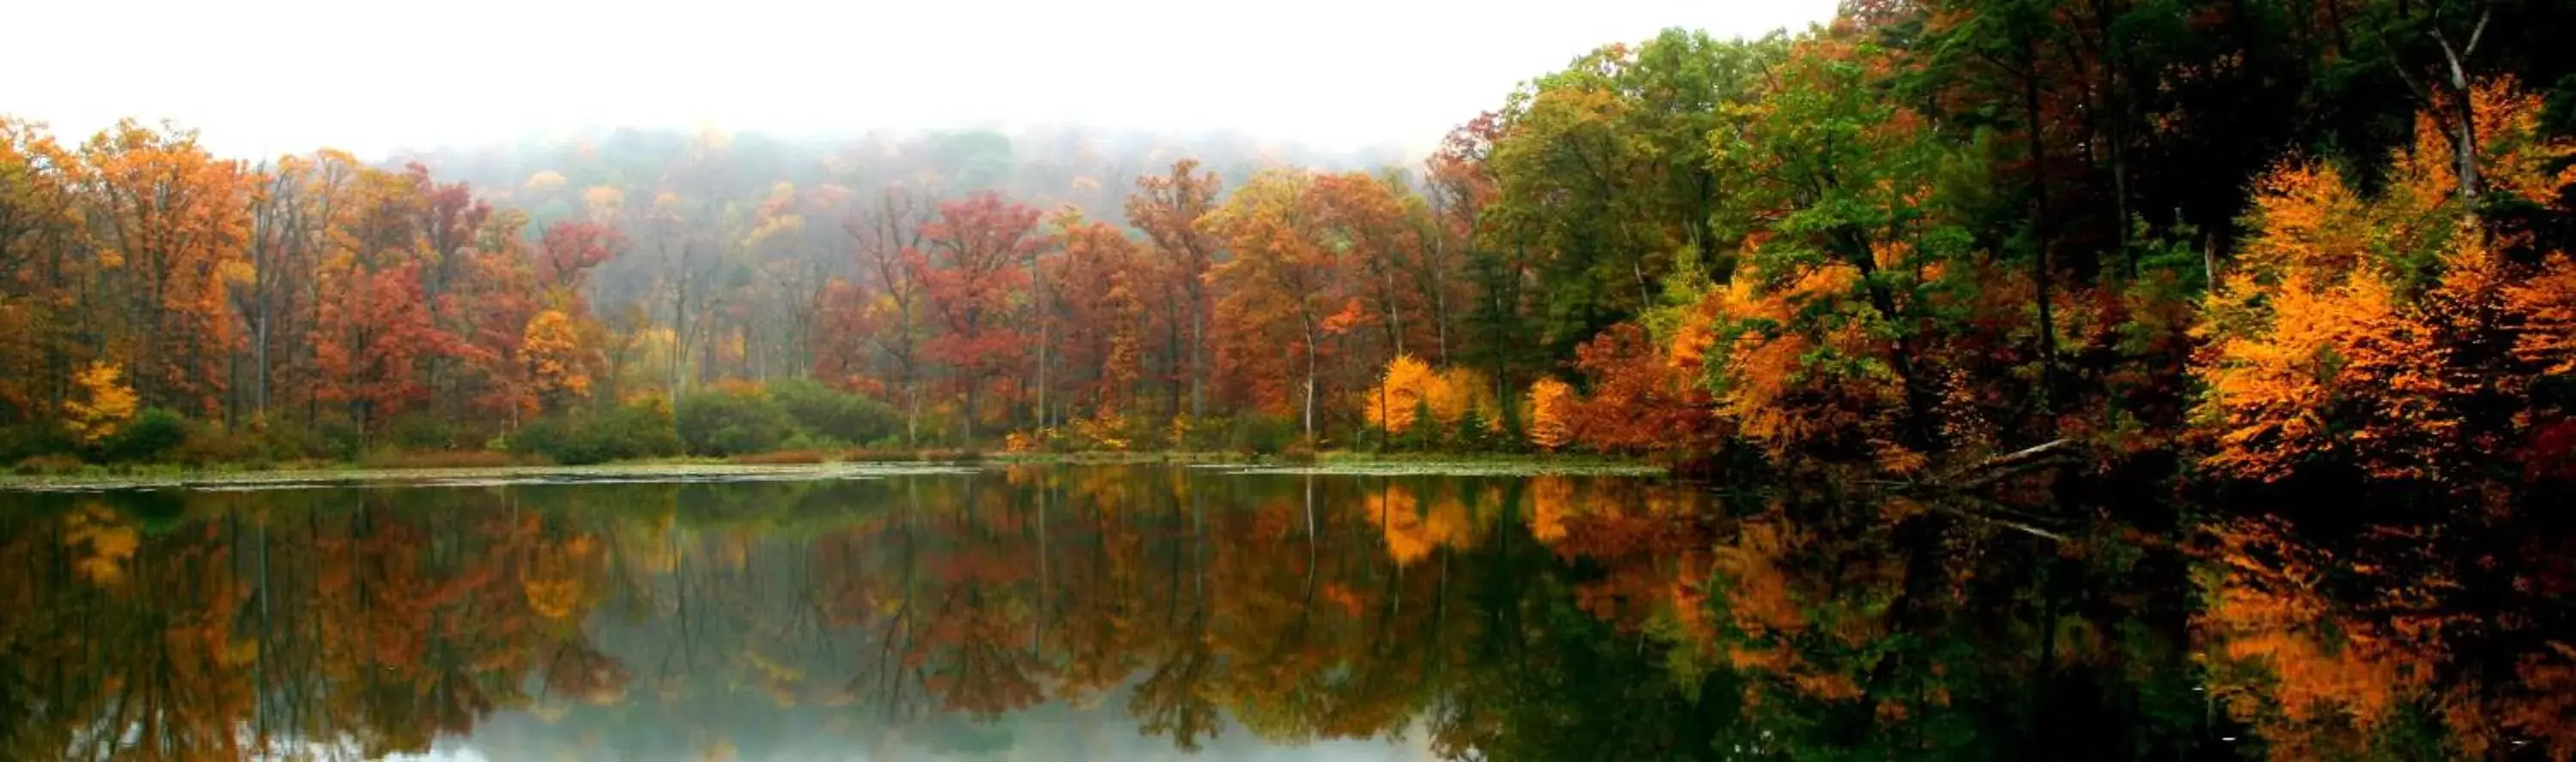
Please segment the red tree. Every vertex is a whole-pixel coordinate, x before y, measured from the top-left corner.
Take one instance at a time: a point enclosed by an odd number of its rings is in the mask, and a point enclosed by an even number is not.
[[[937,218],[922,229],[926,249],[908,252],[907,261],[927,290],[933,311],[946,330],[925,347],[928,357],[949,366],[962,395],[964,436],[972,441],[981,388],[994,371],[1017,364],[1029,341],[1012,323],[1013,307],[1027,292],[1030,274],[1022,265],[1042,248],[1043,240],[1032,235],[1040,212],[987,191],[959,202],[941,204]]]

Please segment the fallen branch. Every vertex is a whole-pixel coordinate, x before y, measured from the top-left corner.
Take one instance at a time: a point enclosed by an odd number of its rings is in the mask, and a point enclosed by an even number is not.
[[[2062,438],[2021,450],[1993,457],[1929,481],[1926,486],[1955,491],[1971,491],[1983,488],[2029,471],[2077,463],[2073,440]]]

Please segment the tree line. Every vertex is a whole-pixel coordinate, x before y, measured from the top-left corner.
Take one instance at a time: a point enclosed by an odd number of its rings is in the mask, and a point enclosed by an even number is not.
[[[0,405],[19,455],[64,448],[103,452],[162,408],[162,441],[261,437],[269,448],[326,456],[377,447],[481,449],[532,426],[627,411],[648,427],[692,401],[766,405],[768,385],[808,378],[868,408],[837,444],[1208,449],[1305,446],[1577,450],[1768,463],[1857,462],[1904,474],[2064,436],[2120,462],[2186,462],[2224,476],[2274,480],[2325,473],[2434,481],[2516,480],[2565,468],[2576,278],[2568,269],[2571,56],[2548,42],[2567,10],[2524,0],[2237,2],[1875,0],[1801,33],[1725,41],[1682,29],[1594,50],[1514,90],[1416,165],[1347,171],[1243,161],[1222,172],[1168,150],[1112,156],[1078,142],[1029,156],[995,135],[953,134],[904,151],[790,149],[713,134],[559,153],[560,165],[466,184],[327,151],[254,165],[209,156],[186,130],[123,124],[73,147],[12,121],[0,157],[1,336]]]

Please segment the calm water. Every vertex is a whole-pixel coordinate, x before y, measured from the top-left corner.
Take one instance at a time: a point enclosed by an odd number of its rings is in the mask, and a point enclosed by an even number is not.
[[[0,495],[0,758],[216,759],[272,755],[514,760],[843,759],[1629,759],[1724,758],[2190,759],[2258,756],[2543,756],[2576,693],[2576,650],[2541,637],[2492,657],[2513,668],[2480,678],[2451,653],[2423,654],[2382,619],[2338,619],[2296,548],[2250,524],[2192,545],[2103,519],[1993,514],[1910,502],[1747,496],[1624,477],[1326,476],[1147,467],[1002,468],[799,482],[606,483]]]

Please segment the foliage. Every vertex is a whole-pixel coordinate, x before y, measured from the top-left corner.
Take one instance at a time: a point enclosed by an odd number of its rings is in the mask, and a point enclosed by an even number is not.
[[[818,382],[802,379],[790,379],[769,384],[763,389],[777,404],[799,433],[843,443],[862,443],[900,434],[902,425],[900,414],[882,403],[865,396],[835,390]]]
[[[719,389],[693,393],[681,398],[676,407],[675,429],[688,454],[718,457],[773,450],[794,431],[795,425],[785,407],[771,395],[758,389],[731,390]]]
[[[644,458],[677,456],[685,450],[670,406],[654,398],[607,408],[580,408],[542,417],[505,438],[508,451],[540,456],[558,464],[575,465]]]
[[[117,462],[153,462],[182,445],[189,438],[189,427],[185,418],[175,411],[164,408],[148,408],[115,433],[98,444],[99,451],[106,460]]]
[[[1553,452],[1575,441],[1572,417],[1575,403],[1572,388],[1561,381],[1544,377],[1530,386],[1527,396],[1528,415],[1525,435],[1530,443],[1544,451]]]
[[[84,398],[66,403],[64,426],[79,444],[95,445],[115,435],[137,412],[138,400],[133,390],[121,380],[121,367],[106,363],[94,363],[77,373],[75,382]]]

